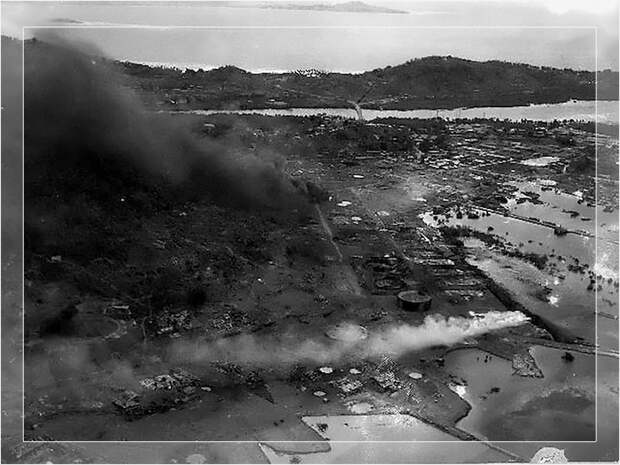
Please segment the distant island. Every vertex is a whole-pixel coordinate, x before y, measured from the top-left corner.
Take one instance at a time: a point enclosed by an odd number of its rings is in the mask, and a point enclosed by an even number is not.
[[[327,11],[340,12],[370,13],[403,14],[408,14],[408,12],[403,10],[399,10],[378,6],[370,5],[360,1],[350,1],[350,2],[331,4],[288,3],[283,3],[271,2],[258,4],[256,7],[261,8],[297,10]]]
[[[70,18],[54,18],[50,21],[53,23],[68,24],[84,24],[82,21]]]
[[[166,6],[182,4],[185,7],[211,7],[244,8],[275,9],[286,10],[317,11],[364,13],[393,14],[409,14],[408,11],[401,10],[368,4],[361,1],[352,1],[340,3],[287,2],[281,2],[269,1],[265,2],[257,1],[211,0],[196,2],[186,0],[181,2],[166,0],[161,0],[157,4]],[[149,6],[151,2],[131,0],[123,3],[128,6]],[[60,23],[82,23],[80,21],[69,18],[56,18],[51,22]],[[95,0],[91,3],[106,3]]]
[[[325,3],[299,2],[277,2],[273,1],[267,2],[215,0],[199,3],[203,6],[220,7],[243,8],[277,9],[292,10],[315,11],[347,12],[364,13],[403,14],[408,14],[407,11],[372,5],[359,1],[352,1],[340,3]]]
[[[210,70],[182,70],[173,68],[155,67],[127,62],[116,62],[115,66],[128,78],[128,85],[155,99],[157,105],[182,109],[241,109],[306,107],[311,108],[334,108],[351,107],[353,101],[368,109],[404,110],[419,109],[449,109],[465,107],[512,106],[547,103],[560,103],[573,99],[593,101],[596,97],[596,81],[598,77],[598,99],[603,100],[618,100],[618,72],[606,70],[597,72],[563,69],[497,61],[481,62],[448,56],[433,56],[411,60],[398,66],[389,66],[358,74],[336,73],[320,70],[301,70],[284,73],[251,73],[232,65]]]

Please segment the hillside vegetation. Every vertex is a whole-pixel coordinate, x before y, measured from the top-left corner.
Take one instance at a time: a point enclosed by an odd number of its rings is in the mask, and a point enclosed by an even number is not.
[[[404,64],[377,69],[360,74],[327,73],[315,70],[284,73],[250,73],[231,65],[211,70],[182,70],[170,68],[156,68],[134,63],[116,63],[122,72],[130,78],[128,85],[155,96],[155,101],[160,105],[187,108],[232,109],[306,107],[346,107],[363,97],[362,101],[364,108],[385,109],[452,108],[482,106],[508,106],[563,102],[571,99],[592,100],[596,98],[596,77],[598,73],[598,98],[602,100],[618,100],[618,72],[604,71],[597,73],[494,61],[480,62],[451,57],[437,57],[433,56],[409,61]]]

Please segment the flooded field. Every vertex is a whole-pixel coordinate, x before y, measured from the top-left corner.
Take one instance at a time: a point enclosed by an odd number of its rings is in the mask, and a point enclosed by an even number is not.
[[[579,192],[570,194],[560,191],[544,180],[536,181],[510,181],[509,185],[517,189],[505,204],[506,214],[473,209],[473,214],[459,216],[455,210],[445,215],[434,215],[429,211],[421,217],[426,223],[435,226],[463,226],[498,239],[503,246],[521,253],[548,257],[544,270],[518,259],[503,256],[499,247],[490,246],[478,240],[469,239],[464,242],[469,255],[468,261],[509,290],[522,305],[587,341],[594,343],[596,335],[595,315],[617,325],[618,315],[618,213],[585,202]],[[598,344],[605,348],[618,349],[617,331],[602,321],[599,325]],[[566,233],[558,234],[558,227],[565,229]]]
[[[568,273],[561,278],[556,277],[516,258],[506,257],[497,252],[488,250],[484,245],[468,239],[465,243],[470,253],[468,261],[494,279],[498,283],[510,290],[515,299],[524,306],[553,324],[586,341],[594,343],[596,336],[600,347],[608,349],[617,349],[618,340],[616,327],[618,313],[617,296],[613,287],[598,292],[598,300],[595,291],[585,291],[590,281],[589,277],[576,273]]]
[[[523,194],[508,199],[507,206],[510,212],[525,218],[533,218],[543,221],[548,221],[561,226],[570,231],[584,231],[591,235],[598,237],[601,241],[618,242],[618,211],[610,211],[601,206],[594,206],[584,200],[581,192],[566,193],[552,186],[547,185],[543,179],[538,181],[512,181],[507,184],[514,186],[521,192],[534,192],[536,196],[536,202],[518,201],[524,198]]]
[[[474,214],[479,218],[457,218],[454,212],[448,217],[439,215],[436,221],[432,212],[424,213],[423,218],[427,224],[434,226],[464,226],[483,233],[491,231],[492,235],[505,240],[527,252],[542,254],[553,254],[568,259],[572,257],[576,258],[581,262],[595,266],[595,257],[594,238],[575,234],[569,234],[561,236],[555,235],[552,228],[520,219],[495,213],[487,213],[483,210],[474,210]],[[610,260],[614,255],[609,254]],[[611,262],[607,266],[614,266]]]

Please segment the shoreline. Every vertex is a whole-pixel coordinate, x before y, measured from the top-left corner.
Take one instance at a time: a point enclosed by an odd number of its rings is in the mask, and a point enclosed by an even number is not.
[[[450,121],[499,121],[508,120],[517,123],[525,122],[536,123],[569,122],[577,124],[593,124],[596,117],[598,126],[611,128],[618,127],[619,123],[615,108],[617,101],[609,100],[573,100],[565,102],[557,103],[531,104],[526,106],[460,107],[449,109],[414,108],[405,110],[395,109],[388,109],[362,108],[365,122],[372,122],[378,120],[391,120],[430,119],[439,118]],[[357,119],[355,108],[340,106],[267,107],[260,107],[229,109],[223,108],[191,108],[187,104],[160,104],[157,113],[180,114],[190,114],[203,116],[218,115],[255,115],[279,117],[310,117],[323,116],[350,119]],[[573,115],[569,114],[551,118],[542,114],[546,111],[551,112],[564,106],[570,113],[572,104],[574,106]],[[587,107],[588,105],[613,107],[606,109],[607,114],[599,111],[598,115],[585,113],[594,110]],[[539,118],[534,115],[527,115],[528,112],[540,112]],[[508,116],[509,112],[514,112],[514,116]],[[570,117],[579,115],[581,118]],[[482,115],[475,114],[482,112]]]

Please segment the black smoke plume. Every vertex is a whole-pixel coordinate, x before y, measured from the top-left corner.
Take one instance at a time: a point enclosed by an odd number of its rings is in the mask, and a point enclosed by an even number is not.
[[[241,207],[288,207],[303,200],[298,190],[276,164],[250,154],[240,155],[211,140],[195,138],[171,116],[146,112],[137,97],[128,89],[106,60],[85,47],[46,37],[45,41],[35,40],[25,44],[24,65],[25,161],[26,203],[32,196],[45,195],[73,196],[85,194],[100,201],[125,195],[130,203],[134,192],[144,192],[174,201],[209,197],[219,202]]]

